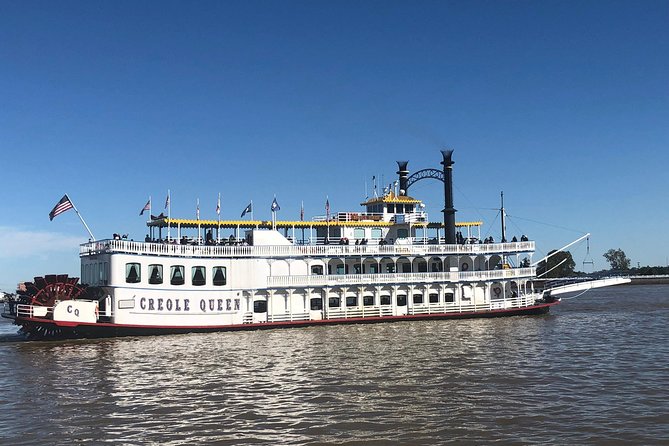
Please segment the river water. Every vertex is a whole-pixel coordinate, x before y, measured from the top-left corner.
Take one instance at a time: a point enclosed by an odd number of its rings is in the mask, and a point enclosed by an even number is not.
[[[513,444],[669,444],[669,286],[622,286],[597,290],[555,306],[549,315],[488,319],[403,322],[365,325],[328,326],[260,331],[50,342],[22,341],[7,322],[0,323],[0,445],[63,445],[80,444],[147,445],[218,444],[222,445],[329,444],[364,445]]]

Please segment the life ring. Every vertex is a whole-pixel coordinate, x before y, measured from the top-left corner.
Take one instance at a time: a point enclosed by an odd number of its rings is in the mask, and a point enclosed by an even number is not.
[[[494,294],[495,292],[496,297],[499,297],[501,293],[501,291],[502,291],[500,287],[497,287],[493,288],[493,290]]]
[[[466,262],[462,264],[461,269],[463,271],[467,271],[469,268],[468,262],[467,264]]]

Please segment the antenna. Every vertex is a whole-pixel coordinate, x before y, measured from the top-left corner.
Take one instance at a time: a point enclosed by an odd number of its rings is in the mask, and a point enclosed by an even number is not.
[[[587,237],[586,240],[586,254],[584,259],[582,263],[585,270],[585,265],[588,264],[590,265],[593,271],[594,271],[594,262],[591,256],[590,251],[589,241],[589,237]]]

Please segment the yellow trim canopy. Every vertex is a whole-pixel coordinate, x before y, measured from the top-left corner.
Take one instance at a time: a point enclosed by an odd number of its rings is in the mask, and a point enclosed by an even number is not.
[[[381,197],[376,197],[360,204],[363,206],[380,203],[405,204],[418,204],[422,203],[421,201],[411,197],[404,195],[395,195],[391,190],[391,192]]]
[[[179,226],[183,228],[219,228],[272,228],[272,222],[268,220],[224,220],[220,221],[214,220],[176,219],[161,218],[147,222],[147,226],[152,227],[166,227],[168,226],[175,227]],[[400,225],[393,222],[379,221],[333,221],[276,221],[276,228],[298,228],[321,227],[387,227]],[[438,228],[443,227],[443,222],[412,222],[411,226],[424,226],[430,228]],[[481,220],[475,222],[460,222],[456,223],[456,227],[482,226]]]

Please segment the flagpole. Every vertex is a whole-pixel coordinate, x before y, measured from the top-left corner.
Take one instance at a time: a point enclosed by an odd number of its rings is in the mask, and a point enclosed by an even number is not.
[[[220,215],[220,201],[221,195],[219,191],[218,196],[217,209],[218,219],[217,238],[217,244],[220,244],[220,226],[221,222]]]
[[[150,195],[149,197],[149,221],[151,220],[152,210],[152,199]],[[153,226],[149,226],[149,238],[152,239],[153,237],[154,232],[153,230]]]
[[[170,225],[171,221],[171,196],[169,188],[168,190],[167,206],[168,208],[168,233],[167,237],[168,241],[171,241],[171,229]]]
[[[197,198],[197,203],[196,214],[198,225],[198,244],[201,244],[201,232],[200,217],[199,202],[199,198]]]
[[[80,219],[82,223],[88,232],[92,240],[92,241],[96,241],[95,237],[81,215],[76,207],[70,198],[68,194],[65,194],[65,195],[69,201],[71,203],[74,210]]]
[[[251,220],[255,221],[254,220],[254,214],[253,201],[252,200],[250,201],[251,205]]]

